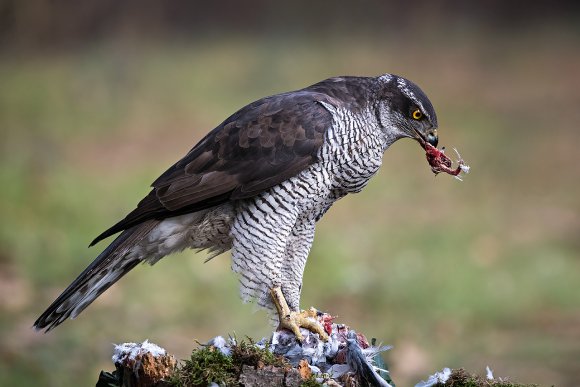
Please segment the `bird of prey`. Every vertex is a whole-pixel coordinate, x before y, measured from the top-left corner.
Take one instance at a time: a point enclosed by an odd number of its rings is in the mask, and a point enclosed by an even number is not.
[[[188,248],[208,250],[212,258],[231,249],[231,269],[239,275],[241,297],[278,314],[281,327],[292,330],[300,340],[300,327],[304,327],[326,338],[326,332],[309,318],[311,311],[300,311],[299,305],[304,267],[313,241],[316,223],[336,201],[348,194],[361,191],[380,167],[385,149],[401,138],[414,138],[426,150],[437,146],[437,117],[431,102],[416,84],[398,75],[386,74],[377,77],[346,76],[330,78],[303,89],[262,98],[240,109],[211,131],[181,159],[152,183],[152,190],[126,217],[99,235],[90,246],[114,234],[120,233],[111,243],[63,292],[33,324],[36,329],[49,331],[68,318],[74,318],[108,288],[142,261],[153,264],[169,254]]]

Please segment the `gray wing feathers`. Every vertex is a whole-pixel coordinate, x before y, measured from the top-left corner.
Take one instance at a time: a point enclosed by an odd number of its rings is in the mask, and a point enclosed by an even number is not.
[[[98,236],[91,245],[109,236],[149,219],[161,219],[202,210],[228,201],[251,197],[297,174],[315,162],[318,150],[323,144],[326,130],[331,126],[332,116],[320,102],[337,103],[323,93],[304,90],[267,97],[253,103],[239,110],[208,134],[184,157],[153,182],[151,192],[141,201],[137,207],[122,220]]]

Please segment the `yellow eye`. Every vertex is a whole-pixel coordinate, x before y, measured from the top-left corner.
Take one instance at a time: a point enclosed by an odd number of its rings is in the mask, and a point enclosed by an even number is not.
[[[419,120],[423,117],[423,113],[418,109],[417,109],[413,111],[412,116],[415,120]]]

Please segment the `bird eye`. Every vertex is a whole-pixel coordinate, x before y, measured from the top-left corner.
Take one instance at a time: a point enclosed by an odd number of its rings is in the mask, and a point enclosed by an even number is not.
[[[423,113],[418,109],[417,109],[412,112],[412,116],[415,120],[419,120],[423,117]]]

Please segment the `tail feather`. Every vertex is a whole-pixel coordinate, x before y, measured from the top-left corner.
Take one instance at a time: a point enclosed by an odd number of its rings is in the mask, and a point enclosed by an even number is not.
[[[76,278],[36,321],[33,326],[37,330],[50,331],[68,318],[74,319],[79,314],[100,295],[118,280],[141,262],[143,257],[131,254],[131,248],[152,230],[159,222],[150,220],[124,231]]]

